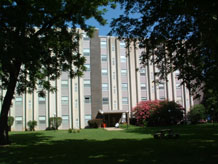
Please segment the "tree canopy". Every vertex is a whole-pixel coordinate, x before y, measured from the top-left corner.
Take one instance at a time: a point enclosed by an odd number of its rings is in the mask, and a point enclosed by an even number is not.
[[[118,0],[125,12],[118,18],[113,20],[111,24],[112,29],[110,34],[114,34],[132,41],[137,41],[140,48],[146,48],[142,55],[141,61],[144,65],[155,53],[155,57],[152,61],[160,70],[160,74],[163,79],[167,74],[178,69],[180,72],[179,77],[187,86],[192,91],[193,95],[198,88],[202,89],[209,88],[217,93],[218,83],[213,83],[218,81],[218,54],[217,56],[218,48],[218,16],[217,18],[218,10],[218,2],[214,0],[209,2],[201,0],[192,1],[176,0]]]
[[[62,71],[68,71],[71,77],[80,76],[85,69],[84,65],[85,59],[79,52],[79,43],[80,35],[76,27],[79,27],[90,35],[95,28],[86,24],[86,20],[92,17],[96,19],[100,24],[104,25],[106,22],[102,15],[104,14],[105,10],[98,7],[108,5],[112,0],[58,0],[0,0],[0,73],[1,89],[5,89],[6,93],[3,100],[2,108],[0,118],[0,144],[4,144],[8,142],[5,137],[7,132],[7,118],[14,92],[16,87],[19,94],[29,91],[33,91],[37,85],[40,85],[47,90],[55,90],[50,84],[50,80],[54,80],[58,78]]]

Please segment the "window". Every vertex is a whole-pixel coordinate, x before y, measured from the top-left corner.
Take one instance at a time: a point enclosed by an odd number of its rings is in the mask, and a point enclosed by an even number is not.
[[[91,39],[87,36],[82,38],[84,39],[82,40],[89,40]]]
[[[175,73],[176,76],[179,76],[180,72],[179,70],[176,70]]]
[[[21,97],[16,97],[15,100],[16,105],[22,105],[23,101],[23,98]]]
[[[88,35],[84,33],[83,36],[83,40],[89,40],[91,39],[87,36]]]
[[[122,104],[128,104],[128,97],[122,97]]]
[[[108,75],[108,73],[107,69],[102,69],[102,75]]]
[[[141,101],[146,101],[147,99],[147,97],[141,97]]]
[[[62,123],[64,124],[68,124],[69,122],[69,116],[67,115],[62,115]]]
[[[140,70],[140,74],[141,76],[145,76],[146,74],[146,69],[145,68],[141,68]]]
[[[106,48],[107,47],[107,43],[106,40],[101,40],[101,48]]]
[[[38,88],[39,90],[43,88],[43,85],[42,84],[38,84]]]
[[[149,73],[151,74],[151,80],[154,80],[154,76],[153,72]]]
[[[146,90],[146,84],[145,83],[141,83],[141,90]]]
[[[87,103],[91,103],[91,96],[84,96],[84,102]]]
[[[61,80],[61,87],[64,88],[68,88],[68,80]]]
[[[114,101],[114,109],[118,108],[117,107],[117,103],[115,99]]]
[[[159,85],[159,89],[164,89],[164,83],[160,83]]]
[[[181,86],[178,82],[176,85],[177,90],[178,89],[182,88],[181,87]]]
[[[85,68],[86,66],[86,71],[90,71],[90,64],[84,64]]]
[[[22,124],[22,116],[16,116],[15,119],[15,123],[18,125]]]
[[[79,107],[78,106],[78,99],[75,99],[75,108]]]
[[[103,83],[102,86],[102,91],[108,91],[108,83]]]
[[[112,58],[112,65],[115,65],[115,58]]]
[[[109,104],[109,99],[105,97],[103,97],[102,102],[104,104]]]
[[[116,78],[116,74],[117,73],[113,72],[113,77],[114,81]]]
[[[69,100],[68,96],[62,96],[61,99],[61,104],[63,105],[67,105],[68,103],[68,98]]]
[[[107,55],[105,54],[101,54],[101,60],[102,62],[106,62],[107,60]]]
[[[76,93],[78,90],[78,85],[79,84],[75,83],[75,89],[74,87]]]
[[[45,97],[38,97],[39,104],[45,104]]]
[[[112,51],[115,51],[115,47],[116,46],[112,45]]]
[[[90,86],[90,79],[84,79],[84,86],[85,88],[89,88]]]
[[[159,100],[160,99],[161,100],[165,100],[165,97],[164,96],[160,96]]]
[[[83,51],[83,55],[86,56],[90,56],[90,49],[88,48],[84,48]]]
[[[46,117],[44,116],[39,116],[38,120],[39,118],[39,124],[46,124]]]
[[[120,42],[120,48],[125,48],[126,47],[125,42]]]
[[[122,90],[128,90],[128,84],[126,83],[122,83]]]
[[[85,122],[87,126],[89,120],[91,120],[91,115],[87,114],[86,116],[85,114]]]
[[[116,86],[113,87],[114,94],[116,94]]]
[[[121,63],[125,63],[126,61],[126,56],[121,56]]]
[[[121,69],[121,76],[127,76],[127,70],[125,69]]]

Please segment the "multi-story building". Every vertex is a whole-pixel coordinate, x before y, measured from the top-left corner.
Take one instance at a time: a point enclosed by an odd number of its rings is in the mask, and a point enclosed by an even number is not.
[[[80,41],[80,51],[86,58],[86,63],[87,71],[85,72],[83,77],[70,79],[67,73],[63,72],[60,78],[51,83],[58,88],[56,93],[47,92],[46,97],[39,97],[37,92],[40,88],[31,94],[27,93],[20,96],[16,94],[9,114],[15,118],[15,122],[11,130],[25,130],[27,127],[27,122],[31,120],[36,120],[38,123],[36,130],[44,130],[49,124],[49,117],[53,117],[55,116],[62,117],[62,126],[58,129],[79,128],[84,128],[87,124],[88,120],[96,118],[99,113],[111,114],[120,113],[124,118],[132,113],[131,110],[138,102],[149,100],[173,100],[179,103],[188,110],[193,105],[193,100],[188,90],[184,85],[180,85],[181,82],[177,79],[178,71],[169,74],[167,80],[157,83],[155,82],[157,78],[155,72],[159,71],[154,65],[150,63],[146,66],[141,65],[139,59],[143,49],[135,48],[132,44],[130,47],[126,48],[125,42],[121,41],[116,37],[108,36],[99,36],[97,30],[93,37],[89,39],[85,34]],[[4,95],[5,91],[1,91],[1,95]]]

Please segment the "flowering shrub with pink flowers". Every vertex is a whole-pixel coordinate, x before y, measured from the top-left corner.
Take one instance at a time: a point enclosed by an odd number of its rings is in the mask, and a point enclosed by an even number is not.
[[[142,101],[138,103],[136,107],[133,108],[133,112],[138,124],[140,125],[144,124],[144,122],[148,120],[151,115],[151,113],[155,111],[160,105],[160,101],[156,100],[152,101]]]
[[[138,103],[136,107],[133,108],[133,112],[138,124],[141,125],[145,125],[145,123],[149,126],[160,126],[173,125],[177,124],[183,119],[184,113],[184,108],[180,105],[176,103],[173,101],[160,101],[156,100],[154,101],[142,101]]]

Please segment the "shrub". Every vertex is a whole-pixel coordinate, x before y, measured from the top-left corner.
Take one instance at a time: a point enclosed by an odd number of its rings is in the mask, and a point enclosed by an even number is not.
[[[8,122],[7,122],[9,130],[8,128],[9,132],[11,129],[12,124],[13,126],[14,121],[14,117],[10,116],[8,116]]]
[[[71,129],[72,128],[68,129],[68,133],[72,133],[74,131]]]
[[[72,131],[74,132],[72,133],[80,133],[80,129],[76,129]]]
[[[178,104],[173,101],[161,101],[157,109],[152,111],[147,123],[148,126],[162,126],[175,125],[177,124],[183,119],[184,109],[181,105]]]
[[[33,120],[34,121],[28,121],[27,125],[28,125],[30,131],[35,131],[35,127],[37,126],[37,121]]]
[[[49,120],[49,122],[52,128],[55,128],[53,129],[57,130],[59,126],[60,126],[62,122],[62,118],[60,117],[50,117]]]
[[[100,128],[103,122],[103,120],[101,119],[92,119],[94,120],[89,120],[88,123],[89,127],[92,128]]]
[[[57,130],[53,127],[48,127],[47,126],[46,131],[49,130]]]
[[[14,122],[14,117],[12,116],[8,116],[8,122],[7,123],[10,128],[13,124]]]
[[[206,118],[205,111],[205,107],[201,104],[196,104],[198,105],[194,105],[190,110],[187,116],[188,116],[188,120],[191,121],[192,124],[195,124]]]
[[[136,125],[137,123],[137,119],[135,118],[130,118],[130,120],[129,120],[131,125]]]
[[[154,101],[142,101],[138,103],[136,107],[133,108],[133,110],[134,116],[137,121],[137,124],[142,125],[144,125],[146,120],[148,120],[150,116],[153,111],[157,110],[158,107],[160,103],[161,102],[156,100]]]

